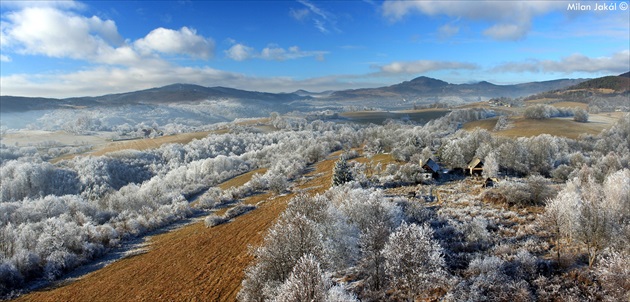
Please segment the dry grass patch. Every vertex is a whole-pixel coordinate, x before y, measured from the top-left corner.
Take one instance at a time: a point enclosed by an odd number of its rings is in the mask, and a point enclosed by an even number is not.
[[[490,131],[492,131],[497,123],[498,117],[494,117],[496,118],[491,118],[487,119],[474,121],[464,124],[462,128],[469,131],[476,129],[474,128],[479,128],[484,129]]]
[[[512,120],[513,127],[512,128],[496,132],[499,135],[510,137],[530,137],[542,134],[547,134],[575,139],[580,135],[585,133],[594,135],[611,126],[613,120],[606,122],[595,121],[590,117],[588,123],[582,123],[576,122],[571,118],[554,118],[542,120],[530,119],[520,117]]]
[[[129,149],[140,150],[144,150],[158,148],[163,144],[178,143],[185,144],[195,139],[199,139],[204,138],[211,133],[220,134],[227,132],[227,130],[219,130],[217,131],[206,131],[163,136],[151,139],[152,138],[141,139],[111,143],[89,153],[91,155],[99,156],[111,152]]]
[[[260,168],[234,177],[218,185],[219,189],[226,190],[233,187],[239,187],[250,181],[253,175],[256,174],[262,174],[266,173],[267,169],[265,168]]]
[[[436,119],[446,115],[452,111],[448,109],[438,108],[437,109],[433,108],[433,109],[412,110],[396,111],[368,111],[346,112],[339,114],[343,117],[345,117],[354,122],[359,123],[366,123],[381,124],[388,119],[407,119],[418,122],[421,121],[426,121]]]
[[[557,108],[577,108],[588,109],[588,105],[587,103],[573,102],[558,102],[556,103],[551,104],[551,105]]]
[[[528,100],[524,102],[529,105],[542,104],[547,104],[559,100],[556,98],[542,98],[540,99]]]
[[[145,150],[158,148],[164,144],[177,143],[185,144],[195,139],[201,139],[207,137],[210,133],[219,134],[227,133],[228,129],[222,130],[187,133],[158,137],[153,139],[149,138],[124,141],[112,142],[96,146],[93,150],[87,153],[79,154],[69,154],[50,160],[51,163],[55,163],[64,160],[68,160],[78,156],[86,155],[99,156],[112,152],[130,149],[137,150]]]

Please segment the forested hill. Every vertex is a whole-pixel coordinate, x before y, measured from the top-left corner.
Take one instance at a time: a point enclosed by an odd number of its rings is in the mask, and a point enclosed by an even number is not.
[[[271,93],[242,90],[224,87],[209,87],[187,84],[174,84],[170,85],[138,91],[116,94],[112,94],[94,97],[78,97],[61,99],[47,98],[35,98],[12,96],[0,96],[0,107],[2,112],[13,112],[35,110],[70,108],[80,108],[100,106],[121,105],[146,104],[189,103],[210,100],[233,99],[243,101],[260,101],[276,103],[284,103],[296,100],[308,99],[311,97],[292,93]]]
[[[612,110],[621,107],[627,107],[628,99],[630,96],[630,83],[629,72],[618,76],[607,76],[588,80],[575,85],[564,88],[541,93],[527,97],[526,100],[548,99],[549,100],[582,102],[601,107],[607,107]]]
[[[626,73],[618,76],[608,76],[594,79],[586,81],[576,85],[567,88],[567,90],[578,89],[609,89],[613,90],[618,93],[628,91],[630,91],[630,73]]]
[[[332,97],[342,99],[377,98],[400,99],[404,98],[408,99],[412,99],[420,97],[445,97],[450,96],[471,97],[471,96],[492,98],[493,97],[521,97],[541,92],[565,88],[586,81],[585,79],[561,79],[549,81],[524,83],[511,85],[498,85],[484,81],[470,84],[453,84],[427,77],[422,76],[412,80],[389,86],[377,88],[358,89],[333,92]]]

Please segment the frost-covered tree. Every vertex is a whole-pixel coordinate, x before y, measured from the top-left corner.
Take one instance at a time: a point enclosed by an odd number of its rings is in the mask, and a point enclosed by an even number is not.
[[[307,302],[326,301],[326,295],[328,290],[331,286],[330,280],[324,276],[324,271],[321,269],[320,264],[312,254],[306,254],[299,259],[285,282],[280,287],[277,295],[274,301],[283,302]]]
[[[317,229],[317,224],[302,214],[292,215],[285,213],[281,218],[268,232],[261,247],[257,248],[254,252],[258,262],[247,269],[245,278],[242,283],[242,288],[238,295],[239,301],[257,301],[270,300],[277,295],[280,285],[285,282],[296,264],[305,254],[312,254],[321,257],[322,249],[320,239],[320,234]]]
[[[578,206],[579,200],[579,196],[573,192],[564,192],[564,191],[555,198],[547,200],[544,213],[541,217],[541,222],[550,232],[554,241],[557,260],[560,260],[564,239],[568,239],[571,234],[575,218],[574,208]]]
[[[626,169],[610,175],[606,180],[604,185],[596,182],[590,174],[589,169],[583,167],[581,175],[569,181],[564,189],[558,193],[555,199],[548,202],[545,216],[551,222],[549,226],[554,235],[577,241],[586,248],[590,267],[594,266],[603,249],[616,246],[614,238],[618,238],[622,241],[627,242],[625,238],[628,231],[627,221],[629,216],[627,203],[630,199],[627,195],[630,190],[627,177],[630,173]]]
[[[394,289],[404,293],[408,301],[414,301],[416,297],[424,293],[428,293],[433,289],[441,287],[445,284],[446,274],[444,270],[445,262],[441,246],[437,241],[433,239],[433,230],[427,225],[420,226],[416,224],[408,224],[404,222],[395,232],[391,234],[383,250],[385,261],[386,272],[391,282]]]
[[[588,111],[582,108],[578,108],[574,110],[574,118],[573,116],[574,121],[579,122],[585,123],[588,122],[589,116],[589,115]]]
[[[542,176],[538,175],[531,175],[526,178],[526,183],[528,190],[530,194],[530,204],[544,204],[544,201],[548,199],[553,197],[556,192],[552,189],[550,180]]]
[[[353,180],[353,176],[349,166],[344,156],[340,156],[339,160],[335,164],[333,171],[332,182],[333,186],[338,186]]]
[[[485,158],[483,162],[484,164],[482,173],[483,177],[488,178],[493,178],[498,176],[499,169],[499,165],[497,159],[497,158],[494,152],[490,152]]]

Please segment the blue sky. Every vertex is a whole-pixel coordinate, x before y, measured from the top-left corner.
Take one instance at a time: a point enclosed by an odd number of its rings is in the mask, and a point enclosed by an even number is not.
[[[0,95],[63,97],[97,95],[137,90],[177,83],[186,83],[273,92],[290,92],[299,89],[318,91],[389,85],[424,75],[455,83],[486,81],[501,84],[568,78],[590,78],[630,71],[630,18],[627,1],[368,1],[300,1],[53,1],[1,1]],[[613,5],[614,10],[595,11],[597,4]],[[570,3],[580,3],[582,9],[570,9]]]

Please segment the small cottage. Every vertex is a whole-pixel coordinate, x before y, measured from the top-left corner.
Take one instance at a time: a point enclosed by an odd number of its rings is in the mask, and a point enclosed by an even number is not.
[[[466,170],[469,175],[481,175],[483,171],[483,163],[480,158],[475,158],[469,162],[467,166]]]
[[[425,170],[426,173],[431,173],[431,177],[434,178],[439,178],[439,174],[440,168],[439,166],[433,159],[429,158],[429,159],[424,162],[425,163],[420,163],[421,167]]]

